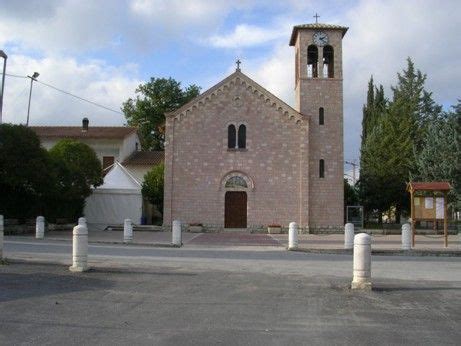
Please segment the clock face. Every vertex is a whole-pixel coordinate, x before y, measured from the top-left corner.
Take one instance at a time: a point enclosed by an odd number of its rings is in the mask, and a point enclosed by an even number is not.
[[[314,33],[313,38],[314,43],[319,46],[324,46],[328,44],[329,40],[328,39],[328,35],[324,32],[320,32],[320,31]]]

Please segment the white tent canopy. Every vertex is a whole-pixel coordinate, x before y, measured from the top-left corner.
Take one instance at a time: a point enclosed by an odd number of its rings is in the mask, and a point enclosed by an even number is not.
[[[117,160],[112,166],[107,174],[104,178],[104,183],[100,186],[93,189],[93,193],[86,199],[84,214],[90,229],[104,229],[108,226],[122,225],[126,218],[131,219],[133,223],[139,224],[142,216],[142,202],[141,185]]]

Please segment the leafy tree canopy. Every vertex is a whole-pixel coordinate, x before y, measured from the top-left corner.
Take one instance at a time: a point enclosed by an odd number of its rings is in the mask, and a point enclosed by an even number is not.
[[[145,198],[147,198],[149,202],[156,206],[161,213],[163,213],[164,184],[164,162],[153,167],[144,177],[144,181],[142,185],[142,193]]]
[[[54,181],[52,169],[50,170],[50,160],[47,151],[40,146],[40,142],[37,136],[31,129],[21,125],[0,124],[0,213],[12,218],[32,217],[38,215],[41,211],[41,206],[47,193],[53,186]]]
[[[200,94],[200,87],[192,84],[185,89],[181,88],[181,83],[171,78],[152,78],[149,82],[139,85],[136,91],[136,99],[129,99],[123,103],[122,110],[127,120],[128,125],[138,127],[139,131],[142,149],[147,150],[163,150],[164,144],[164,135],[165,113],[173,111],[185,104]]]

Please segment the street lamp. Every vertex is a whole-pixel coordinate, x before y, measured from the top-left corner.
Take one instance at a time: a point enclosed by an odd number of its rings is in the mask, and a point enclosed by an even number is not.
[[[3,70],[2,79],[2,84],[0,98],[0,125],[2,122],[2,117],[3,101],[4,89],[6,70],[7,56],[3,50],[0,50],[0,58],[1,56],[4,60]]]
[[[38,72],[34,72],[32,76],[26,76],[31,79],[30,88],[29,98],[28,107],[27,117],[26,126],[30,125],[29,124],[29,119],[30,109],[31,99],[32,91],[33,81],[36,81],[36,78],[40,77]]]

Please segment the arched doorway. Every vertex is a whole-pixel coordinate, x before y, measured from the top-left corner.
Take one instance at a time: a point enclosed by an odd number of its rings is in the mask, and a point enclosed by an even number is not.
[[[225,194],[225,228],[247,228],[247,193],[244,191],[227,191]]]

